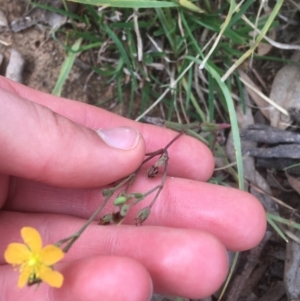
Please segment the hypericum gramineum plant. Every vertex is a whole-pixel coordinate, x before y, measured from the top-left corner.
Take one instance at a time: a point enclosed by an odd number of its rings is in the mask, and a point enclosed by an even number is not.
[[[141,225],[147,219],[151,212],[151,210],[163,188],[167,174],[169,157],[168,152],[169,147],[183,134],[188,134],[198,139],[207,144],[206,140],[195,131],[208,132],[215,132],[230,126],[226,124],[198,123],[194,123],[187,125],[183,125],[170,122],[166,122],[166,126],[180,132],[165,147],[156,151],[146,154],[146,158],[134,172],[116,183],[112,187],[103,189],[102,194],[105,198],[102,203],[92,215],[77,232],[59,241],[55,244],[51,244],[42,248],[42,240],[40,234],[36,229],[29,227],[22,227],[21,233],[24,243],[10,243],[7,248],[4,255],[6,262],[18,268],[20,274],[17,287],[21,288],[27,283],[28,286],[45,282],[51,286],[58,288],[62,286],[63,282],[63,275],[57,271],[53,270],[53,265],[60,261],[68,251],[89,225],[93,222],[115,193],[119,192],[113,203],[116,209],[111,213],[100,218],[99,225],[117,224],[121,224],[131,208],[151,194],[155,193],[153,198],[149,205],[139,210],[135,218],[136,225]],[[155,177],[159,174],[159,170],[162,169],[161,179],[160,183],[144,193],[140,192],[129,192],[137,176],[141,172],[141,168],[146,162],[158,156],[157,161],[147,170],[147,177],[151,179]],[[213,144],[213,149],[216,142],[216,135]]]

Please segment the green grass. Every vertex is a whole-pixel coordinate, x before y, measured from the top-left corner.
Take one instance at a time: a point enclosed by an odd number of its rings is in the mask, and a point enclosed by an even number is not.
[[[233,0],[222,1],[220,6],[214,7],[212,1],[203,1],[171,0],[167,1],[145,0],[73,0],[82,4],[78,14],[61,9],[57,9],[43,5],[43,9],[48,9],[67,16],[71,21],[72,27],[59,29],[52,35],[66,50],[66,58],[54,93],[60,93],[68,74],[74,63],[75,56],[88,51],[97,53],[101,49],[101,55],[114,60],[116,62],[91,65],[93,72],[101,75],[104,82],[115,82],[115,95],[120,103],[124,103],[124,94],[129,95],[129,99],[127,117],[142,121],[146,114],[151,115],[154,109],[163,108],[167,120],[180,123],[195,122],[231,123],[236,159],[236,166],[231,166],[226,172],[237,182],[240,189],[244,189],[243,163],[237,118],[235,107],[237,102],[232,99],[233,92],[238,96],[245,112],[246,108],[243,91],[244,85],[235,69],[251,56],[258,60],[280,61],[281,59],[270,56],[256,56],[255,50],[269,30],[278,25],[277,16],[283,4],[283,0],[276,1],[269,15],[261,17],[259,4],[253,0],[246,0],[238,3]],[[288,223],[284,219],[268,214],[268,222],[285,240],[287,239],[276,223]],[[210,135],[204,137],[191,131],[189,134],[213,147],[214,136]],[[245,21],[245,17],[261,31],[253,38],[253,28]],[[223,148],[217,143],[212,151],[226,156]],[[224,180],[213,179],[221,185]]]
[[[80,37],[79,40],[78,38],[72,47],[71,46],[72,52],[68,53],[62,66],[55,86],[53,90],[52,89],[52,94],[57,96],[61,96],[61,94],[63,86],[67,79],[75,60],[78,53],[79,52],[77,52],[80,47],[82,40]]]

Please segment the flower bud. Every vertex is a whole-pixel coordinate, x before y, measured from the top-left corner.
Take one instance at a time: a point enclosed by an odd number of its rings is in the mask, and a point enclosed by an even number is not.
[[[125,217],[129,211],[130,207],[130,205],[126,204],[124,204],[120,209],[120,215],[123,217]]]
[[[168,157],[166,153],[164,152],[155,164],[156,167],[159,167],[163,166],[168,159]]]
[[[113,218],[112,214],[108,214],[104,216],[100,219],[100,220],[98,224],[101,225],[106,225],[110,224],[113,220]]]
[[[148,178],[154,178],[158,173],[158,167],[157,167],[153,165],[154,166],[151,166],[148,170]]]
[[[144,196],[144,194],[140,193],[133,193],[132,195],[137,199],[142,199]]]
[[[151,211],[150,207],[146,207],[146,208],[141,209],[136,216],[135,221],[136,219],[136,225],[142,225],[143,222],[147,219],[150,214],[150,210]]]
[[[123,204],[128,200],[127,197],[123,196],[120,196],[116,198],[113,203],[115,206],[119,206]]]
[[[109,189],[103,189],[102,191],[102,195],[105,196],[109,196],[111,194],[111,190]]]
[[[135,193],[134,195],[135,199],[134,204],[135,204],[141,201],[145,198],[144,194],[140,193]]]

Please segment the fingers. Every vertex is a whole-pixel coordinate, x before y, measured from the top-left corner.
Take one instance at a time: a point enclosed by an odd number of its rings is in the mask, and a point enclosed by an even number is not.
[[[228,262],[226,250],[222,244],[212,236],[201,231],[145,226],[137,228],[133,226],[113,226],[103,227],[92,224],[73,246],[64,259],[69,262],[90,256],[109,255],[130,257],[139,262],[146,268],[152,279],[155,291],[165,294],[177,295],[192,298],[199,298],[209,295],[219,288],[227,276]],[[0,252],[4,252],[4,248],[11,242],[19,241],[20,229],[23,224],[37,228],[44,239],[44,244],[53,243],[77,231],[83,224],[82,220],[65,216],[42,214],[23,214],[3,212],[0,217],[0,234],[2,238],[0,244]],[[4,233],[10,233],[9,237]]]
[[[86,127],[94,129],[101,128],[110,128],[124,126],[132,127],[138,130],[143,136],[146,142],[146,151],[151,152],[160,149],[169,143],[173,139],[176,134],[172,131],[162,128],[150,125],[135,122],[90,105],[57,97],[29,88],[0,76],[0,87],[33,102],[41,104],[49,108],[53,111],[61,115],[66,117],[76,123]],[[214,166],[214,160],[210,151],[205,145],[194,139],[187,136],[183,136],[172,145],[169,150],[170,162],[168,171],[170,175],[205,181],[211,177]]]
[[[70,262],[58,264],[54,267],[64,274],[64,282],[62,287],[58,289],[54,289],[43,283],[38,289],[30,288],[17,289],[16,285],[18,276],[17,272],[13,270],[11,266],[4,266],[0,267],[0,272],[2,276],[0,282],[0,288],[2,297],[7,301],[23,300],[24,301],[38,301],[42,300],[57,301],[70,301],[102,300],[111,301],[119,300],[130,301],[148,301],[152,293],[152,282],[150,276],[145,268],[138,262],[128,258],[113,256],[94,256],[96,257],[86,258]]]
[[[143,139],[135,129],[123,127],[99,131],[98,134],[94,131],[74,123],[66,118],[38,104],[28,101],[6,91],[0,90],[1,107],[0,114],[0,172],[4,174],[13,175],[62,187],[93,187],[113,182],[133,172],[140,164],[144,157],[145,147]]]
[[[167,178],[164,188],[152,209],[149,217],[144,225],[156,225],[181,228],[193,228],[209,232],[216,236],[229,250],[245,250],[253,247],[259,243],[265,233],[266,225],[265,211],[259,201],[251,195],[242,191],[201,182],[175,178]],[[6,208],[9,210],[31,212],[48,212],[66,214],[88,219],[103,200],[100,189],[71,191],[67,189],[56,189],[52,187],[27,181],[20,180],[11,186],[16,188],[10,194],[10,200]],[[143,177],[138,179],[131,191],[144,192],[160,183],[159,179],[148,180]],[[152,200],[151,196],[131,208],[125,222],[133,224],[138,210],[146,206]],[[111,205],[106,207],[101,216],[114,211]]]

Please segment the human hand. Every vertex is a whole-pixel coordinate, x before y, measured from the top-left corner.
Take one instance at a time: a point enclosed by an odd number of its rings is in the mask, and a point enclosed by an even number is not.
[[[4,300],[74,300],[124,300],[137,301],[148,300],[152,293],[152,284],[155,292],[192,298],[199,298],[209,295],[219,288],[226,277],[228,268],[227,249],[239,251],[254,247],[261,240],[266,226],[265,213],[259,202],[251,195],[238,190],[205,183],[212,175],[214,164],[212,155],[206,146],[188,136],[183,136],[170,147],[168,175],[164,188],[145,223],[140,227],[132,226],[137,210],[146,205],[138,204],[132,208],[123,225],[102,227],[94,224],[90,225],[66,255],[64,261],[54,267],[64,274],[64,285],[58,290],[43,284],[37,289],[17,289],[17,273],[1,259],[0,274],[0,294]],[[34,227],[41,233],[44,243],[53,243],[77,231],[103,200],[101,193],[102,187],[133,172],[143,160],[144,154],[164,147],[176,134],[169,130],[135,122],[85,104],[56,97],[37,91],[0,77],[0,209],[0,251],[2,255],[9,243],[20,241],[20,229],[25,226]],[[108,142],[119,147],[122,140],[125,150],[107,145],[93,129],[111,129],[125,126],[133,129],[126,132],[120,130],[106,132]],[[139,176],[133,186],[133,191],[145,191],[154,186],[157,180]],[[111,212],[112,207],[108,206],[102,214]]]

